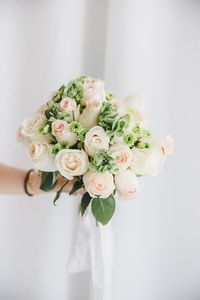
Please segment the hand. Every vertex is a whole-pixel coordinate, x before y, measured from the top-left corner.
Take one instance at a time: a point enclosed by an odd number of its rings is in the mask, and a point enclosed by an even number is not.
[[[34,171],[30,173],[28,183],[28,189],[30,193],[34,195],[38,195],[47,192],[43,192],[40,188],[41,180],[41,176],[35,171]],[[62,176],[60,176],[57,180],[57,182],[55,188],[49,192],[56,192],[66,183],[67,179]],[[68,193],[71,191],[76,180],[77,179],[75,179],[68,181],[68,182],[64,188],[63,192]],[[78,190],[72,195],[76,195],[81,196],[85,193],[85,189],[83,188],[82,188]]]

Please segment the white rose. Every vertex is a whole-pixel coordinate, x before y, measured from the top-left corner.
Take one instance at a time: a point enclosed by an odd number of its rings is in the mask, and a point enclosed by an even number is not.
[[[109,138],[103,128],[99,126],[96,126],[92,128],[86,133],[84,144],[84,146],[85,150],[89,156],[94,156],[97,151],[102,150],[108,150],[109,148],[109,142],[110,142]]]
[[[117,191],[122,198],[125,199],[131,199],[135,197],[138,194],[139,190],[138,180],[136,174],[135,176],[134,172],[129,169],[124,171],[119,173],[120,174],[115,175],[115,183]]]
[[[94,102],[88,105],[83,111],[79,118],[79,122],[85,127],[87,128],[91,128],[97,125],[98,123],[98,118],[101,107],[101,103],[98,101],[94,101]]]
[[[17,141],[23,145],[24,146],[29,146],[31,142],[30,138],[23,133],[23,129],[21,126],[17,131],[16,133]]]
[[[155,147],[153,147],[149,149],[143,149],[133,148],[132,151],[133,155],[133,159],[131,164],[131,168],[134,172],[135,174],[140,175],[145,175],[156,176],[161,170],[163,166],[166,159],[159,149]]]
[[[63,112],[67,112],[69,113],[76,110],[77,108],[77,104],[75,100],[68,97],[67,97],[65,98],[64,98],[60,101],[59,106],[60,110]]]
[[[115,188],[114,182],[113,179],[113,175],[107,172],[105,173],[100,173],[95,171],[89,170],[85,175],[84,173],[83,180],[86,191],[91,195],[89,196],[94,197],[98,196],[101,198],[106,198],[111,195]]]
[[[137,110],[142,111],[144,107],[143,99],[142,101],[141,99],[137,94],[133,93],[132,94],[127,96],[123,101],[123,104],[127,111],[128,110],[132,111]]]
[[[49,108],[47,104],[43,104],[45,105],[40,106],[38,110],[37,109],[37,113],[39,113],[44,114],[47,109]]]
[[[83,84],[84,96],[82,100],[81,98],[81,104],[86,106],[90,103],[94,102],[95,101],[99,101],[102,103],[106,98],[105,90],[104,85],[106,84],[102,81],[97,79],[98,80],[93,80],[87,81]]]
[[[58,142],[66,141],[70,143],[70,145],[74,145],[77,141],[77,136],[76,134],[71,132],[70,129],[70,124],[69,124],[65,121],[61,120],[57,120],[52,123],[52,133],[56,138]]]
[[[173,154],[174,150],[174,142],[173,138],[169,135],[168,135],[164,137],[162,137],[158,139],[157,140],[155,144],[155,146],[159,148],[163,154],[163,155],[168,156]]]
[[[46,118],[44,114],[40,113],[36,113],[32,115],[24,120],[22,126],[22,131],[24,135],[28,136],[32,139],[40,134],[40,129],[44,126],[46,122]]]
[[[116,143],[118,144],[114,144],[109,150],[109,153],[115,160],[119,170],[118,169],[117,173],[127,169],[130,165],[132,160],[133,155],[129,147],[128,146],[121,143]]]
[[[31,143],[28,149],[28,154],[30,158],[33,162],[36,169],[47,172],[52,172],[57,170],[57,168],[55,164],[54,159],[51,153],[51,146],[50,146],[47,144],[43,144],[39,142],[34,142],[32,143]]]
[[[146,128],[148,125],[149,119],[148,121],[148,116],[144,113],[143,109],[144,105],[142,100],[140,99],[138,95],[133,93],[125,98],[123,102],[125,108],[129,113],[131,122],[129,127],[128,130],[133,128],[134,124],[139,124],[141,127]]]
[[[61,174],[66,178],[70,180],[75,176],[79,176],[84,174],[88,169],[89,164],[88,157],[85,151],[76,149],[66,149],[62,150],[56,155],[55,160],[58,169]]]

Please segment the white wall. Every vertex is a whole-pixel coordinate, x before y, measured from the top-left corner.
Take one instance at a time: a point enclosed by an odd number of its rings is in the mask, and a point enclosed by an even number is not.
[[[199,280],[200,270],[200,237],[198,229],[200,225],[200,211],[198,181],[199,151],[200,143],[198,138],[200,99],[199,81],[200,43],[199,33],[200,23],[200,1],[118,0],[93,0],[25,1],[0,0],[0,87],[1,91],[0,110],[0,160],[6,163],[29,168],[31,164],[15,141],[15,130],[24,118],[44,101],[52,89],[56,88],[62,83],[82,73],[102,77],[103,73],[109,87],[114,89],[120,97],[134,89],[144,98],[147,111],[150,115],[152,130],[159,134],[169,132],[174,136],[176,143],[176,153],[167,163],[164,170],[158,178],[141,178],[141,194],[136,200],[124,203],[119,202],[117,212],[114,220],[116,244],[114,281],[113,285],[114,293],[113,299],[140,300],[195,300],[200,298]],[[78,200],[62,198],[57,208],[53,208],[51,197],[45,196],[34,199],[23,197],[4,197],[0,196],[0,300],[57,300],[88,300],[88,274],[69,277],[66,271],[66,265],[73,237]]]
[[[83,73],[102,76],[103,69],[104,33],[98,25],[96,27],[97,37],[92,30],[90,20],[93,22],[103,18],[106,2],[92,1],[68,1],[63,0],[55,1],[7,1],[0,1],[0,88],[1,92],[0,107],[0,161],[8,164],[30,168],[31,164],[25,154],[16,142],[15,132],[25,116],[29,115],[45,101],[52,90],[56,89],[63,83]],[[72,300],[88,298],[88,274],[82,274],[68,277],[66,267],[72,244],[78,206],[78,199],[63,196],[56,209],[52,204],[52,195],[30,199],[23,197],[0,197],[0,300],[45,300],[68,299]],[[95,42],[95,47],[91,44]],[[95,60],[95,56],[99,57]]]
[[[115,275],[114,279],[115,293],[113,299],[118,300],[124,299],[129,300],[135,299],[140,300],[194,300],[200,298],[199,280],[200,276],[200,238],[199,229],[200,225],[199,178],[199,157],[200,141],[199,136],[200,120],[199,116],[200,106],[200,71],[199,67],[200,59],[200,1],[164,1],[124,0],[111,0],[109,8],[105,79],[120,96],[124,96],[127,91],[136,90],[145,101],[147,111],[151,118],[151,127],[157,134],[172,133],[176,143],[176,151],[174,156],[170,158],[161,174],[156,178],[145,178],[141,180],[141,192],[139,197],[134,201],[119,204],[115,220],[116,254]]]

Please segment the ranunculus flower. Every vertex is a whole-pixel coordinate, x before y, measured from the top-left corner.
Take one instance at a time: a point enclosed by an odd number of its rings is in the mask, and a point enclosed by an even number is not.
[[[77,108],[77,104],[75,100],[68,97],[67,97],[65,98],[64,98],[60,101],[59,106],[60,110],[63,112],[67,112],[69,113],[76,110]]]
[[[52,133],[56,138],[58,142],[66,141],[70,143],[70,145],[74,145],[77,141],[77,135],[74,133],[70,131],[70,124],[69,124],[65,121],[61,120],[57,120],[52,123]]]
[[[109,148],[109,153],[115,160],[119,170],[118,170],[117,174],[118,173],[122,171],[125,170],[130,166],[132,159],[133,155],[129,147],[128,146],[121,143],[117,143],[117,144],[112,145],[110,149]]]
[[[98,123],[98,118],[101,107],[101,102],[98,100],[97,100],[92,103],[89,104],[83,111],[79,118],[79,122],[85,127],[87,128],[91,128],[97,125]]]
[[[81,98],[81,104],[86,106],[94,101],[99,101],[102,103],[106,98],[105,90],[104,85],[105,83],[102,81],[97,79],[95,80],[86,81],[83,85],[84,92],[84,96],[82,100]]]
[[[153,147],[149,149],[143,149],[133,148],[132,151],[133,155],[133,159],[131,164],[131,168],[135,174],[140,175],[145,175],[156,176],[161,170],[163,166],[166,159],[159,149],[157,147]]]
[[[123,199],[131,199],[135,197],[138,194],[139,190],[138,180],[136,174],[135,176],[134,172],[129,169],[123,171],[116,175],[115,176],[115,181],[116,189],[119,194],[122,198]]]
[[[79,176],[84,174],[88,170],[89,162],[88,157],[85,151],[81,150],[73,149],[63,149],[56,155],[55,160],[58,169],[61,174],[66,178],[70,180],[72,180],[74,176]]]
[[[85,175],[84,173],[83,180],[86,191],[90,194],[90,196],[94,198],[94,197],[98,196],[101,198],[106,198],[111,195],[115,188],[114,182],[113,179],[113,175],[107,172],[103,173],[100,173],[96,171],[89,170]]]
[[[42,171],[48,172],[52,172],[57,170],[57,168],[55,164],[54,159],[51,153],[51,146],[45,143],[36,142],[32,142],[34,143],[31,143],[28,149],[28,154],[30,158],[33,162],[36,168]]]
[[[32,139],[34,139],[34,137],[39,135],[40,133],[40,129],[44,126],[46,122],[46,118],[44,114],[40,113],[36,113],[32,115],[24,120],[22,126],[22,131],[24,135],[28,136]]]
[[[155,145],[155,146],[159,148],[165,156],[168,156],[173,154],[174,150],[174,142],[173,138],[169,135],[168,135],[164,137],[159,138],[156,142]]]
[[[109,138],[106,134],[105,130],[101,127],[100,126],[96,126],[92,128],[86,133],[84,144],[84,146],[85,150],[89,156],[94,156],[97,151],[102,150],[108,150],[109,148]]]

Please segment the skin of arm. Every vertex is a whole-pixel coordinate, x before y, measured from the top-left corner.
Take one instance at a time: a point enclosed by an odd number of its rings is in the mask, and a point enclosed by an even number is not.
[[[27,170],[25,170],[18,168],[1,164],[0,165],[0,194],[15,195],[23,195],[25,194],[24,187],[24,180],[26,176],[27,172]],[[36,171],[34,171],[30,173],[28,182],[27,183],[27,187],[29,192],[34,195],[37,195],[45,193],[41,190],[40,189],[41,178]],[[66,181],[66,179],[62,177],[59,177],[56,185],[53,191],[51,192],[55,192],[59,190],[63,185]],[[65,187],[64,192],[69,193],[70,192],[73,186],[74,182],[74,180],[70,180]],[[82,194],[82,191],[78,192]]]

